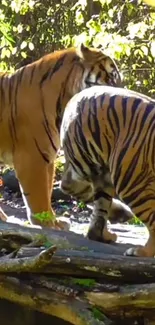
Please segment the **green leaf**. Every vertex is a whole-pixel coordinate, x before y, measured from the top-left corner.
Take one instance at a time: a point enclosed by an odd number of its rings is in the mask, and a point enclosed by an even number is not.
[[[31,51],[34,50],[34,44],[31,42],[29,42],[28,46]]]
[[[155,57],[155,41],[152,41],[151,44],[150,50],[153,57]]]
[[[148,55],[148,48],[146,46],[142,45],[141,48],[141,49],[146,56]]]
[[[23,49],[27,47],[27,42],[25,41],[23,41],[20,46],[21,49]]]

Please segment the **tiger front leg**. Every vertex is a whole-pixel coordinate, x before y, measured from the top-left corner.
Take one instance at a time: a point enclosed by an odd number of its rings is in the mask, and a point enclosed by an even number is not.
[[[89,239],[101,242],[105,242],[107,243],[114,242],[118,239],[115,233],[112,233],[108,230],[107,225],[108,214],[110,210],[112,203],[112,198],[114,194],[114,190],[112,185],[110,181],[110,179],[108,183],[107,182],[105,175],[99,179],[95,179],[94,186],[94,193],[95,191],[94,200],[94,207],[91,219],[90,224],[87,235]],[[109,178],[109,174],[108,177]]]
[[[31,152],[26,150],[26,147],[25,150],[21,152],[18,151],[14,156],[14,165],[16,172],[18,178],[21,185],[21,189],[24,202],[26,206],[28,221],[29,219],[30,224],[43,226],[44,227],[48,227],[56,229],[64,229],[63,224],[57,220],[54,212],[51,206],[51,192],[52,180],[54,176],[54,167],[50,169],[50,179],[49,176],[49,165],[42,157],[35,153],[34,148]]]
[[[1,207],[0,210],[0,220],[6,222],[8,218],[8,217],[5,213]]]

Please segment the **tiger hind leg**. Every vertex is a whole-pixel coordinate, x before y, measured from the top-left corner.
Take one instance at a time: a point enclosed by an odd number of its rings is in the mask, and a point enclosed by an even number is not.
[[[154,257],[155,255],[155,223],[154,218],[155,220],[155,216],[152,212],[152,218],[150,217],[152,223],[150,227],[149,220],[147,225],[147,223],[146,222],[146,226],[148,230],[149,236],[147,241],[145,245],[146,246],[137,246],[129,248],[125,251],[124,255],[127,256],[144,257]]]

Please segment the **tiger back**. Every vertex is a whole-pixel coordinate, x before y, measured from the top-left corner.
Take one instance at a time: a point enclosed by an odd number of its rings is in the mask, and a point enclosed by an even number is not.
[[[21,68],[11,75],[7,74],[1,74],[0,79],[0,159],[4,164],[13,165],[15,169],[17,177],[20,183],[24,201],[27,208],[27,215],[31,223],[45,226],[61,228],[62,224],[55,220],[53,209],[51,207],[51,196],[53,187],[54,171],[54,162],[60,143],[60,127],[63,114],[66,105],[71,97],[85,88],[95,85],[107,84],[116,86],[120,84],[120,74],[114,61],[100,50],[86,47],[82,44],[78,49],[72,48],[61,50],[47,55],[36,61]],[[40,220],[37,216],[44,211],[46,216],[45,220]]]
[[[155,136],[155,100],[142,94],[125,89],[105,86],[95,87],[85,90],[74,96],[67,105],[63,118],[60,135],[66,161],[64,173],[62,178],[61,189],[66,193],[86,202],[90,201],[94,201],[94,206],[91,223],[88,232],[88,237],[94,240],[106,242],[116,241],[116,234],[109,232],[107,226],[107,221],[109,212],[112,206],[112,199],[118,196],[124,203],[130,207],[132,213],[138,217],[147,227],[149,231],[149,239],[144,247],[137,247],[128,249],[125,253],[126,255],[145,256],[155,256],[155,154],[154,150]]]

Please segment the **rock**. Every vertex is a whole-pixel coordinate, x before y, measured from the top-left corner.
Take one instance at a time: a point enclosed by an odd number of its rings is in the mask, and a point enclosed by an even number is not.
[[[7,193],[5,194],[6,196],[10,194],[9,193],[10,191],[14,193],[18,193],[20,196],[21,194],[18,180],[15,174],[14,170],[9,170],[2,175],[2,176],[4,184],[4,188]],[[55,201],[62,199],[60,200],[66,200],[66,201],[70,200],[70,196],[64,194],[60,189],[60,182],[55,182],[53,191],[52,200],[56,200]]]
[[[17,178],[16,177],[14,170],[10,170],[6,171],[2,176],[5,190],[6,188],[10,191],[14,192],[18,192],[20,193],[19,183]]]

